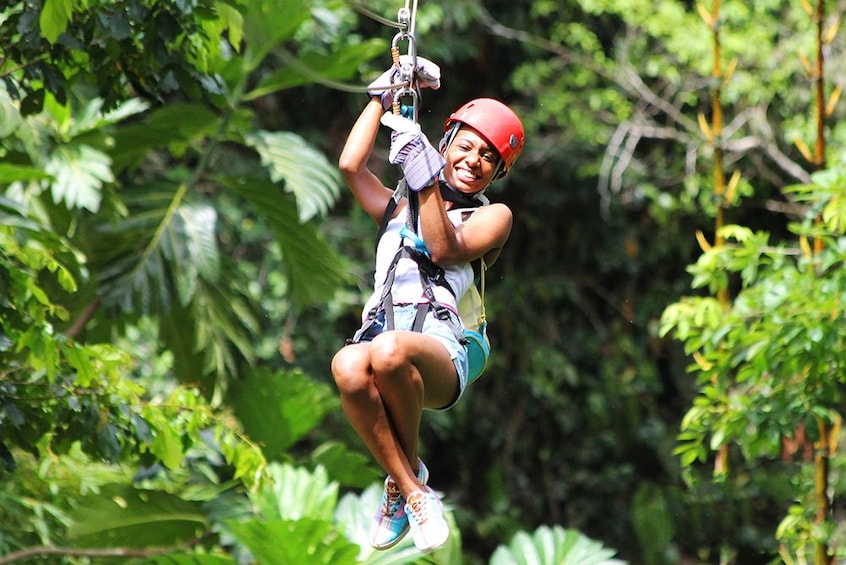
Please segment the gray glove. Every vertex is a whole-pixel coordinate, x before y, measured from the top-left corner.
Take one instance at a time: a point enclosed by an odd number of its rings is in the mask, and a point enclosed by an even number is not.
[[[409,189],[415,191],[419,191],[430,184],[445,167],[446,161],[435,148],[431,145],[418,124],[406,118],[389,113],[385,113],[381,119],[381,123],[393,130],[389,158],[390,162],[401,166]]]
[[[384,111],[390,108],[393,102],[394,86],[399,79],[399,68],[393,66],[368,85],[368,95],[372,97],[380,97]],[[422,57],[416,57],[417,64],[414,71],[421,87],[428,87],[436,90],[440,88],[440,69],[438,65],[429,60]],[[400,65],[411,65],[411,57],[408,55],[400,55]]]

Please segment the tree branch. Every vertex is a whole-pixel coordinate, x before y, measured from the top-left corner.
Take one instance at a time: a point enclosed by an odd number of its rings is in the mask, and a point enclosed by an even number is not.
[[[64,556],[106,558],[142,558],[163,555],[183,550],[199,543],[200,539],[196,538],[181,546],[140,548],[73,548],[50,546],[36,546],[23,549],[0,557],[0,565],[3,565],[38,556]]]
[[[99,308],[102,301],[102,295],[98,294],[93,301],[90,302],[83,311],[81,315],[77,318],[68,330],[64,332],[66,336],[75,339],[81,332],[90,319],[91,319]]]

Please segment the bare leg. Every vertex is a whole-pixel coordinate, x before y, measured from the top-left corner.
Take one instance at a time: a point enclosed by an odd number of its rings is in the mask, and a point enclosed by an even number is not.
[[[378,335],[370,344],[357,344],[345,347],[333,359],[332,370],[341,395],[342,405],[349,421],[377,461],[395,481],[405,496],[422,487],[416,476],[419,428],[423,408],[446,406],[458,393],[458,383],[453,364],[445,348],[434,338],[416,332],[392,331]]]

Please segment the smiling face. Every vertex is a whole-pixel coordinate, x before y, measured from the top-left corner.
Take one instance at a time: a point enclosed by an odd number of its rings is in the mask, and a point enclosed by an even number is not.
[[[464,125],[458,132],[452,142],[446,150],[444,155],[447,162],[444,174],[446,181],[455,189],[463,193],[472,194],[480,191],[488,186],[497,170],[497,165],[500,160],[496,150],[474,129]]]

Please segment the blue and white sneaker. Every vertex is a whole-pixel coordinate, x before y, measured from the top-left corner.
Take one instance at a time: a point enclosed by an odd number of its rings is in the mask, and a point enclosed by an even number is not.
[[[405,500],[396,484],[389,475],[385,480],[385,485],[379,508],[374,517],[370,531],[370,542],[372,547],[378,550],[386,550],[397,544],[409,530],[409,522],[406,510]],[[418,479],[424,486],[427,482],[429,477],[428,470],[421,460],[419,464]]]
[[[405,510],[415,546],[420,551],[425,553],[433,551],[444,545],[449,535],[449,527],[443,515],[443,506],[437,494],[433,492],[431,488],[426,487],[425,491],[417,491],[409,495]]]

